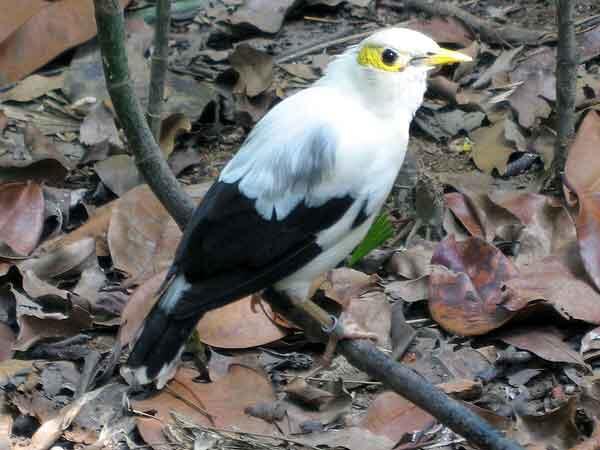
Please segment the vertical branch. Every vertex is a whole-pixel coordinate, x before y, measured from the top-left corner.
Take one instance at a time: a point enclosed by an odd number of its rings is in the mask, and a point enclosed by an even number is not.
[[[156,15],[154,39],[154,50],[152,58],[150,83],[149,88],[149,97],[146,115],[150,129],[157,143],[160,138],[161,118],[162,106],[164,95],[164,86],[168,64],[168,34],[170,27],[170,12],[171,0],[157,0],[156,7]]]
[[[107,88],[118,118],[125,132],[130,149],[134,155],[137,167],[154,193],[177,223],[183,229],[191,217],[194,206],[193,201],[182,189],[167,164],[148,126],[139,103],[132,88],[125,49],[125,35],[123,14],[118,0],[94,0],[96,21],[104,71]]]
[[[575,105],[577,69],[577,49],[575,37],[574,17],[574,0],[557,0],[558,45],[557,49],[556,86],[557,110],[557,139],[555,149],[554,171],[557,181],[561,180],[568,154],[568,145],[574,133],[575,125]]]

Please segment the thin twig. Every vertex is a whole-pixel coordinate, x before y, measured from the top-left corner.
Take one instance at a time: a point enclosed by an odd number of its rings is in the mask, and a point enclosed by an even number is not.
[[[303,379],[308,381],[325,382],[332,382],[340,380],[338,379],[328,379],[316,377],[296,375],[292,374],[285,374],[281,373],[278,375],[287,378],[296,378]],[[374,381],[369,381],[357,380],[345,379],[341,378],[343,383],[355,384],[370,385],[382,385],[382,382]]]
[[[512,25],[499,25],[480,18],[449,2],[434,1],[428,0],[400,0],[395,2],[408,9],[413,9],[425,12],[433,16],[450,16],[458,19],[470,28],[481,37],[484,41],[493,43],[506,44],[506,43],[515,45],[522,44],[534,45],[555,40],[554,34],[543,31],[522,28]]]
[[[96,21],[106,83],[117,116],[124,130],[131,150],[135,157],[137,167],[154,193],[177,223],[183,229],[191,217],[194,207],[193,201],[181,188],[166,162],[148,126],[133,90],[129,74],[125,49],[125,38],[123,14],[118,0],[94,0]]]
[[[168,33],[170,26],[170,8],[171,0],[157,0],[156,5],[156,14],[157,18],[155,26],[154,41],[154,49],[152,57],[150,84],[149,85],[149,96],[146,115],[149,126],[156,142],[160,140],[161,117],[164,95],[164,87],[168,65]]]
[[[558,36],[556,78],[557,137],[555,150],[554,169],[554,175],[557,181],[561,181],[568,152],[568,146],[575,129],[575,110],[577,67],[577,46],[575,37],[574,14],[574,0],[558,0],[557,5],[557,14]]]

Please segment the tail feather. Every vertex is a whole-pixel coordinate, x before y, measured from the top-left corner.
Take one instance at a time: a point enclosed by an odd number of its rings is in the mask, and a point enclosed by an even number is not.
[[[154,381],[160,390],[173,376],[187,339],[192,332],[199,318],[198,316],[179,318],[174,314],[177,304],[190,288],[190,284],[185,279],[184,275],[180,274],[175,277],[168,283],[161,296],[145,320],[134,342],[126,365],[121,368],[121,373],[129,384],[138,385],[145,385]]]

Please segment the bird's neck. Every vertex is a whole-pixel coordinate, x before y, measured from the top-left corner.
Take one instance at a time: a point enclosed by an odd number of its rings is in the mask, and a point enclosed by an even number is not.
[[[355,96],[362,105],[376,115],[384,119],[401,119],[410,122],[422,102],[426,89],[426,73],[396,75],[356,66],[356,54],[348,51],[331,61],[324,76],[315,83],[319,86],[325,86],[339,90],[345,95]]]

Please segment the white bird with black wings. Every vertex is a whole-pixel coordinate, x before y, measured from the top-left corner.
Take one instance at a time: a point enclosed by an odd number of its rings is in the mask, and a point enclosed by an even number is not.
[[[260,120],[234,158],[229,162],[197,208],[185,231],[157,303],[146,318],[133,344],[129,358],[121,373],[130,383],[143,384],[154,382],[159,389],[173,376],[186,341],[202,314],[270,286],[296,300],[307,299],[313,279],[340,263],[364,237],[390,192],[404,158],[409,137],[409,125],[424,96],[428,71],[434,66],[470,60],[469,56],[441,48],[430,38],[409,29],[389,28],[375,33],[331,62],[324,76],[312,86],[282,101]]]

